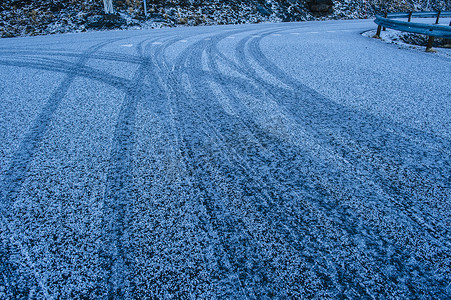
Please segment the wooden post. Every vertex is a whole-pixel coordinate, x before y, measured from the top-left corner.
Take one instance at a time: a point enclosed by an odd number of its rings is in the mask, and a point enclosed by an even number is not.
[[[112,1],[113,0],[103,0],[104,6],[105,15],[106,14],[113,14],[114,12]]]
[[[451,45],[451,39],[448,39],[447,44]],[[450,20],[449,26],[451,26],[451,22]]]
[[[434,37],[432,36],[430,36],[428,40],[428,43],[426,48],[426,52],[435,52],[435,50],[433,48]]]
[[[377,38],[380,39],[381,29],[382,28],[381,25],[378,25],[377,31],[375,35],[374,34],[373,38]]]
[[[387,10],[384,14],[384,18],[387,18]],[[385,31],[386,31],[386,29],[384,26],[382,30]]]
[[[408,21],[409,22],[411,22],[412,12],[409,12]]]
[[[434,24],[439,24],[439,22],[441,11],[438,11],[437,18],[436,19],[436,23]]]

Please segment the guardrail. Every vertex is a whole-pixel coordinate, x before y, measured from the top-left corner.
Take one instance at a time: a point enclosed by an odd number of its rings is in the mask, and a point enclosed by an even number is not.
[[[381,29],[385,30],[385,27],[400,31],[422,34],[429,36],[428,45],[427,43],[426,51],[434,51],[432,48],[434,37],[438,37],[447,39],[451,39],[451,21],[450,26],[438,25],[440,17],[451,17],[451,11],[439,11],[437,12],[409,12],[385,13],[384,16],[377,14],[375,22],[378,26],[377,32],[374,38],[380,38]],[[436,18],[435,26],[427,24],[410,22],[412,17],[417,18]],[[408,18],[408,21],[392,20],[397,18]]]

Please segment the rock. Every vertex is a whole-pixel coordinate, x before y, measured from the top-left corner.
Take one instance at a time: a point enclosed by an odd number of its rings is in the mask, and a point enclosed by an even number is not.
[[[86,27],[89,28],[107,29],[118,28],[126,24],[126,21],[119,16],[118,15],[110,14],[106,14],[104,15],[96,15],[89,17],[88,16]]]
[[[311,12],[315,14],[323,14],[332,13],[333,4],[332,0],[308,0],[306,1]]]
[[[271,12],[269,10],[262,6],[261,5],[257,5],[257,7],[256,8],[259,13],[264,16],[270,16],[271,14]]]
[[[173,8],[168,8],[170,9],[166,9],[166,14],[170,16],[172,16],[176,15],[176,10]]]
[[[9,38],[17,36],[11,31],[2,31],[2,38]]]
[[[52,1],[49,7],[50,11],[53,12],[58,12],[65,8],[65,5],[63,3],[59,2],[54,2]]]
[[[154,22],[158,23],[162,23],[166,22],[166,20],[163,15],[162,15],[158,13],[152,13],[147,16]]]
[[[153,13],[149,14],[149,17],[155,19],[159,18],[163,18],[163,16],[159,13]]]

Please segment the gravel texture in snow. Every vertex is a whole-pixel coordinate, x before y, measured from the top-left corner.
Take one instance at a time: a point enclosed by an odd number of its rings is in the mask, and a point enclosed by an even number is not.
[[[397,47],[360,35],[376,26],[371,20],[225,26],[88,33],[0,40],[0,166],[1,170],[0,269],[0,299],[28,298],[132,299],[141,298],[254,298],[335,299],[339,298],[442,299],[450,298],[451,149],[450,58]]]

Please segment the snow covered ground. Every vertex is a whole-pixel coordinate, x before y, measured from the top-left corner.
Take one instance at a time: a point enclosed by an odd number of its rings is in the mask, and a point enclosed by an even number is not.
[[[450,58],[393,46],[360,34],[376,27],[372,20],[361,20],[183,28],[142,31],[115,31],[0,40],[0,168],[1,172],[0,273],[0,298],[9,298],[209,298],[256,298],[445,299],[450,297],[451,151]]]

